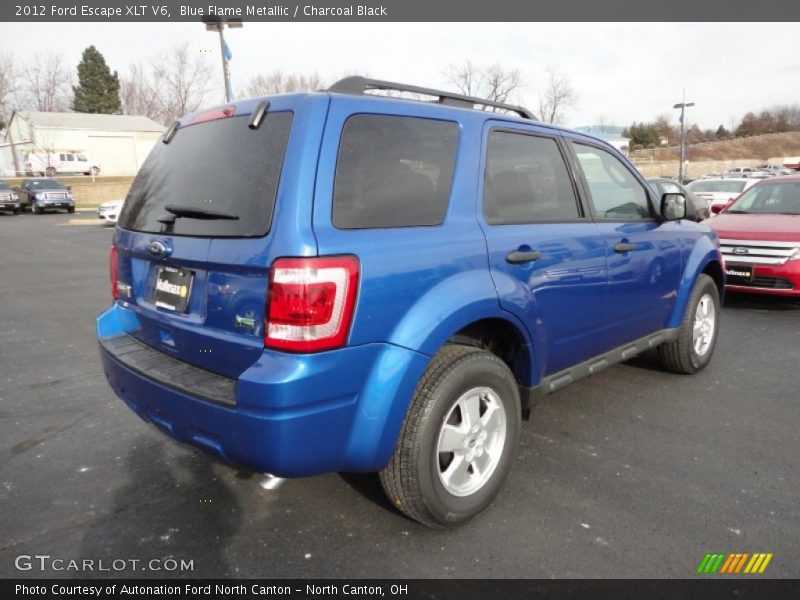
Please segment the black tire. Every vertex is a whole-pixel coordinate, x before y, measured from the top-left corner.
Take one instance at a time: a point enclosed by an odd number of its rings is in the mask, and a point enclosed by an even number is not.
[[[698,278],[686,308],[677,338],[671,342],[663,344],[658,348],[659,358],[664,369],[678,374],[693,374],[705,368],[709,363],[713,354],[717,340],[720,320],[720,305],[719,292],[713,279],[709,275],[701,274]],[[707,298],[714,310],[714,318],[711,330],[712,337],[708,346],[701,354],[695,348],[694,330],[695,320],[700,301]]]
[[[68,214],[72,214],[75,213],[75,207],[73,206],[67,208],[67,212]]]
[[[487,507],[500,490],[510,470],[521,419],[519,392],[515,378],[506,364],[496,356],[478,348],[459,345],[448,345],[441,349],[433,359],[419,382],[404,421],[393,457],[387,466],[380,473],[380,481],[387,496],[394,506],[411,518],[432,528],[444,528],[462,523],[475,516]],[[477,471],[477,480],[484,480],[475,491],[464,495],[454,495],[445,487],[439,470],[444,468],[438,444],[447,417],[455,414],[458,401],[474,390],[490,390],[492,406],[502,405],[505,431],[504,442],[495,448],[499,457],[485,479]],[[465,437],[464,452],[475,450],[475,434]],[[476,479],[475,463],[464,459],[469,465],[464,471]],[[482,413],[481,418],[489,414],[485,400],[488,395],[479,400],[479,409],[488,411]],[[482,458],[484,436],[478,443]],[[450,461],[457,459],[454,453]]]

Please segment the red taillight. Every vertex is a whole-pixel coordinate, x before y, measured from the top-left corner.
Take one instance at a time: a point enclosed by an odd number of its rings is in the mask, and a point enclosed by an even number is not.
[[[279,349],[299,352],[318,351],[344,346],[349,331],[355,305],[359,275],[359,261],[353,256],[338,256],[317,258],[288,258],[275,260],[270,273],[269,292],[264,341],[266,346]]]
[[[118,252],[116,246],[110,246],[110,254],[109,271],[111,287],[111,292],[112,296],[115,300],[119,298],[118,285]]]
[[[235,113],[235,106],[230,106],[219,109],[213,109],[202,113],[198,115],[192,120],[192,124],[196,124],[204,122],[222,119],[232,117]]]

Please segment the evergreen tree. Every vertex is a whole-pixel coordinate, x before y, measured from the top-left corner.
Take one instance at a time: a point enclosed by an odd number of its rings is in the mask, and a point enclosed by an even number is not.
[[[121,114],[121,104],[119,96],[120,85],[118,76],[116,71],[112,73],[107,65],[103,56],[94,46],[90,46],[84,50],[81,61],[78,66],[78,86],[73,87],[74,96],[73,105],[73,110],[77,112],[112,114]]]

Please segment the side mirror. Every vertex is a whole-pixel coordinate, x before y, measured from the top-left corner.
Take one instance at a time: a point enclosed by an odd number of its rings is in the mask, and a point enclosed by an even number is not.
[[[661,204],[661,214],[664,219],[668,221],[684,219],[686,216],[686,199],[683,193],[666,193],[662,195]]]
[[[71,185],[67,185],[66,187],[67,191],[71,191],[72,190],[72,186]]]

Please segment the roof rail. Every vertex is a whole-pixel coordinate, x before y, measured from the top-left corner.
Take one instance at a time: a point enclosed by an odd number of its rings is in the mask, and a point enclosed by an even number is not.
[[[480,98],[439,90],[398,83],[367,78],[359,76],[351,76],[340,80],[329,87],[328,91],[338,93],[362,95],[368,90],[387,90],[413,93],[437,97],[440,104],[474,109],[476,105],[498,108],[516,113],[525,119],[536,120],[535,116],[526,108]]]

